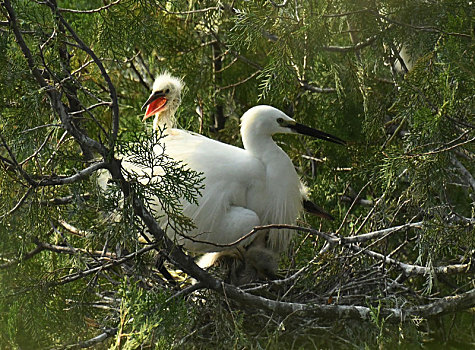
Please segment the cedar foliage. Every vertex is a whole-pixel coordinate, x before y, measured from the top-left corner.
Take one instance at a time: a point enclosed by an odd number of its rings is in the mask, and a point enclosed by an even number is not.
[[[223,346],[232,347],[367,347],[412,344],[436,339],[453,345],[474,343],[472,303],[453,310],[454,315],[435,318],[413,316],[412,321],[392,325],[382,309],[424,305],[444,297],[473,292],[474,218],[474,40],[473,3],[465,0],[401,1],[221,1],[17,1],[0,3],[0,348],[38,348],[91,346],[132,349],[141,346],[154,348]],[[333,320],[307,315],[283,316],[248,306],[207,290],[182,298],[173,294],[189,285],[189,277],[172,270],[184,268],[170,260],[166,264],[178,282],[171,284],[156,268],[167,257],[146,252],[137,237],[148,229],[134,211],[133,203],[123,200],[121,184],[106,196],[97,188],[96,171],[68,184],[60,181],[100,160],[109,161],[123,150],[135,151],[139,163],[161,162],[169,167],[169,179],[146,189],[131,173],[131,191],[147,205],[152,193],[157,190],[184,232],[192,223],[181,215],[177,197],[197,198],[200,190],[199,176],[164,158],[150,160],[150,150],[158,139],[143,143],[151,134],[141,122],[140,107],[146,99],[155,75],[165,70],[184,79],[186,89],[177,117],[181,127],[239,146],[238,117],[255,104],[272,104],[297,120],[348,140],[348,148],[297,137],[277,137],[280,145],[289,154],[310,191],[310,197],[337,218],[332,223],[304,215],[300,225],[347,237],[411,223],[421,223],[358,245],[339,245],[323,253],[324,239],[299,233],[281,263],[281,274],[287,278],[303,267],[305,271],[287,285],[260,289],[258,294],[274,300],[321,305],[358,305],[371,309],[371,319],[362,324],[351,320]],[[108,154],[88,146],[68,132],[50,97],[55,88],[72,126],[108,149]],[[114,133],[113,93],[97,61],[77,42],[76,35],[96,54],[116,90],[120,124],[117,137]],[[360,247],[407,264],[428,268],[426,273],[410,274],[363,251]],[[463,272],[435,273],[436,267],[467,263]],[[20,34],[32,56],[29,62],[17,38]],[[109,262],[116,262],[92,273],[82,273]],[[33,65],[49,87],[40,86]],[[101,341],[81,343],[105,333]],[[165,244],[156,241],[154,248],[165,249]],[[211,272],[220,279],[220,268]]]

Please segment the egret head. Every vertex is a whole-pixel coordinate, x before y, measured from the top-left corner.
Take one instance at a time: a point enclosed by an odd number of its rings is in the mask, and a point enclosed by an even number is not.
[[[273,107],[264,105],[261,105],[250,108],[241,118],[241,133],[243,137],[243,142],[247,135],[255,135],[258,137],[267,136],[271,136],[277,133],[297,133],[310,136],[335,143],[345,145],[346,142],[337,137],[316,129],[298,123],[281,111]]]
[[[151,116],[155,115],[154,127],[157,127],[160,119],[171,120],[173,125],[173,117],[181,101],[181,93],[183,86],[183,84],[181,80],[170,75],[170,74],[166,72],[159,75],[154,82],[152,92],[150,96],[142,107],[144,110],[146,106],[146,111],[142,121],[144,121]]]

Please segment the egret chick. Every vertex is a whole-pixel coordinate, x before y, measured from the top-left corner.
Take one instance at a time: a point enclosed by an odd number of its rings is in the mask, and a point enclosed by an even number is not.
[[[240,240],[255,227],[270,224],[294,224],[307,201],[304,186],[300,180],[289,157],[272,139],[273,135],[279,133],[306,135],[343,145],[345,141],[326,133],[300,124],[281,111],[271,106],[261,105],[250,109],[241,117],[241,133],[244,149],[219,142],[206,137],[179,129],[170,129],[164,141],[167,155],[188,165],[190,169],[204,174],[204,189],[196,204],[182,200],[184,214],[193,220],[196,228],[184,236],[177,233],[172,229],[173,225],[166,225],[168,218],[163,218],[161,222],[168,236],[189,251],[200,253],[214,253],[201,261],[209,264],[222,257],[236,257],[242,259],[242,266],[230,274],[238,274],[232,279],[237,284],[247,283],[257,277],[274,278],[277,268],[277,255],[288,247],[292,234],[292,230],[278,230],[260,231],[253,236]],[[175,125],[173,117],[180,100],[181,82],[168,75],[158,77],[154,84],[154,90],[142,108],[147,107],[144,120],[155,114],[153,126],[156,130],[162,124]],[[162,211],[157,200],[153,205],[157,212]],[[134,165],[124,162],[125,167]],[[133,171],[141,172],[140,168]]]

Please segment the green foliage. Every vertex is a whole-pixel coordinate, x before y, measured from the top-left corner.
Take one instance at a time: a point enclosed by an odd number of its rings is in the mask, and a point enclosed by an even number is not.
[[[275,138],[292,159],[309,190],[309,197],[337,218],[331,223],[305,215],[305,223],[319,230],[349,236],[422,220],[423,226],[395,233],[371,243],[368,248],[400,261],[430,267],[469,262],[475,248],[473,183],[475,86],[474,61],[473,5],[467,0],[407,1],[394,0],[374,1],[241,1],[225,2],[184,0],[172,1],[63,1],[59,2],[59,13],[101,61],[118,92],[120,127],[114,155],[133,154],[127,161],[136,164],[136,171],[125,174],[135,192],[158,217],[151,201],[158,198],[177,230],[184,233],[194,224],[181,213],[183,198],[193,203],[201,192],[200,175],[168,157],[161,144],[163,135],[148,132],[140,110],[156,74],[164,70],[183,78],[186,89],[177,115],[180,126],[239,146],[239,116],[254,104],[273,104],[298,121],[348,140],[348,148],[293,136]],[[402,276],[399,269],[340,246],[320,255],[324,243],[320,238],[297,236],[281,265],[281,272],[291,274],[304,266],[306,270],[287,291],[267,291],[281,301],[359,304],[373,308],[373,323],[282,318],[243,308],[213,294],[196,294],[186,302],[168,298],[172,289],[154,265],[157,255],[138,254],[121,264],[69,281],[74,275],[137,252],[144,247],[137,238],[144,228],[116,183],[106,195],[97,188],[96,175],[71,184],[33,187],[23,175],[24,171],[35,181],[66,178],[87,167],[97,154],[88,155],[63,128],[45,89],[37,83],[15,36],[3,1],[0,12],[0,274],[0,348],[48,348],[73,344],[98,336],[106,327],[118,330],[116,336],[101,345],[119,348],[223,347],[250,348],[313,347],[340,348],[410,347],[421,342],[473,343],[473,312],[428,321],[419,319],[408,325],[392,325],[379,316],[381,308],[426,302],[473,288],[473,274]],[[112,121],[109,90],[99,69],[49,7],[50,2],[12,1],[20,31],[44,80],[58,90],[75,127],[101,143],[109,145]],[[219,131],[215,126],[221,109],[226,125]],[[393,293],[386,288],[397,278],[402,288]],[[35,254],[39,241],[55,247]],[[155,177],[141,169],[156,168]],[[352,203],[358,193],[364,202]],[[400,59],[404,58],[408,72],[403,69]]]
[[[133,190],[146,205],[150,211],[159,221],[165,214],[168,218],[168,223],[179,233],[185,233],[193,227],[192,221],[181,213],[183,209],[183,201],[196,204],[200,192],[203,188],[201,174],[188,168],[184,163],[175,160],[166,154],[166,148],[163,142],[167,135],[161,130],[157,132],[152,132],[137,134],[119,145],[118,150],[119,154],[128,154],[126,161],[132,165],[128,171],[127,178],[135,185]],[[159,208],[156,203],[157,199],[160,204]],[[121,191],[117,187],[116,192]],[[119,192],[116,196],[120,196]]]
[[[195,314],[194,310],[191,310],[184,301],[177,299],[168,299],[171,295],[163,291],[147,291],[140,287],[125,280],[118,292],[118,295],[121,299],[119,314],[120,319],[115,339],[111,349],[136,349],[139,347],[144,348],[163,349],[180,348],[179,342],[189,331],[194,322]]]

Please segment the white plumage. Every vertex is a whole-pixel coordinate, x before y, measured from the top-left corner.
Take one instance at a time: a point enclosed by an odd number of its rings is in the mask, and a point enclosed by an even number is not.
[[[212,244],[231,244],[250,232],[256,226],[270,224],[294,224],[302,208],[305,197],[305,189],[300,180],[289,157],[272,139],[272,135],[279,133],[302,133],[337,143],[343,144],[343,141],[333,136],[297,123],[281,111],[271,106],[261,105],[250,109],[241,117],[241,133],[244,149],[225,144],[194,133],[174,128],[167,129],[167,136],[164,140],[166,154],[176,160],[181,160],[192,169],[203,173],[205,186],[197,205],[183,201],[184,214],[193,220],[197,228],[185,235],[194,237],[195,242],[177,234],[169,227],[165,225],[167,218],[162,219],[161,225],[166,228],[166,234],[190,251],[199,253],[220,252],[208,260],[212,262],[218,256],[238,253],[246,259],[246,252],[254,252],[248,260],[252,262],[252,269],[257,277],[262,269],[262,275],[268,277],[272,276],[277,265],[273,260],[276,254],[287,248],[291,238],[291,232],[287,230],[262,231],[232,247],[218,247]],[[145,104],[147,108],[144,120],[155,114],[154,129],[165,123],[170,127],[174,121],[173,116],[180,102],[181,82],[167,74],[158,77],[154,85],[152,94]],[[143,169],[135,168],[125,157],[123,164],[125,168],[140,173]],[[159,203],[155,203],[155,210],[160,211]],[[244,270],[251,269],[247,265]],[[154,169],[155,174],[160,169]]]

